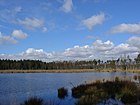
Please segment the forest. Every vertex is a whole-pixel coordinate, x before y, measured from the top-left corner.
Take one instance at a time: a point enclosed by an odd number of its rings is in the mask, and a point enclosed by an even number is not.
[[[0,70],[54,70],[77,69],[90,69],[101,70],[105,69],[112,70],[116,70],[120,69],[122,70],[126,70],[133,69],[131,70],[140,69],[140,54],[138,54],[138,55],[133,61],[128,55],[127,57],[123,57],[119,58],[116,60],[111,60],[103,61],[99,59],[100,60],[95,60],[97,59],[86,61],[87,60],[77,61],[57,61],[49,62],[45,62],[38,60],[14,60],[4,59],[0,59]]]

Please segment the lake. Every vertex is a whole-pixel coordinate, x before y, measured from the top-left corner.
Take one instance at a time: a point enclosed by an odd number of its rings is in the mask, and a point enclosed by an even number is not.
[[[45,102],[48,102],[52,101],[60,104],[61,105],[73,105],[76,101],[76,99],[72,98],[71,95],[71,88],[74,86],[72,85],[76,86],[82,83],[88,82],[92,80],[102,79],[104,78],[106,79],[115,78],[116,76],[124,78],[129,78],[129,79],[133,78],[134,75],[140,75],[135,73],[116,72],[89,72],[87,73],[24,73],[4,74],[0,74],[0,105],[18,105],[28,99],[29,97],[34,96],[38,97],[43,98]],[[68,89],[68,91],[69,95],[63,100],[58,98],[57,95],[57,89],[63,87],[64,87]]]

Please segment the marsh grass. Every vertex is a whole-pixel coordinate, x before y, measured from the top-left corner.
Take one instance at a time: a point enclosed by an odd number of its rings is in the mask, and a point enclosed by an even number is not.
[[[41,98],[35,97],[30,97],[29,99],[20,104],[21,105],[59,105],[61,104],[54,102],[56,101],[51,101],[43,102],[45,101]]]
[[[135,74],[133,77],[134,80],[137,80],[138,78],[137,74],[136,76]]]
[[[140,76],[138,76],[138,80],[140,84]]]
[[[82,96],[77,103],[74,104],[76,105],[97,105],[97,104],[99,100],[98,98],[93,95],[84,95],[86,96]]]
[[[59,88],[58,91],[58,98],[63,99],[68,96],[68,90],[66,88],[62,87],[63,88]]]
[[[88,101],[88,103],[93,103],[93,104],[89,104],[88,105],[93,105],[94,105],[94,104],[93,102],[93,101],[90,102],[90,97],[92,97],[92,99],[95,99],[95,104],[98,102],[98,103],[109,98],[115,97],[113,98],[119,100],[120,100],[124,103],[127,104],[131,104],[135,103],[137,105],[138,100],[140,100],[140,90],[138,86],[133,82],[126,80],[120,80],[117,76],[114,81],[110,81],[102,82],[97,81],[93,83],[87,84],[82,84],[76,87],[72,88],[72,95],[74,98],[78,98],[79,100],[76,105],[84,105],[84,104],[80,104],[85,102],[85,104],[86,105],[87,103]]]
[[[25,103],[19,104],[22,105],[45,105],[43,101],[43,99],[35,97],[31,97],[27,100],[23,102]]]
[[[119,69],[114,71],[115,70],[110,70],[106,69],[102,70],[88,69],[71,69],[61,70],[63,69],[57,70],[16,70],[12,69],[14,70],[0,70],[0,73],[73,73],[88,72],[126,72],[127,71],[122,70]],[[129,72],[136,73],[140,73],[140,70],[136,70],[138,69],[134,70],[127,70],[128,73]]]

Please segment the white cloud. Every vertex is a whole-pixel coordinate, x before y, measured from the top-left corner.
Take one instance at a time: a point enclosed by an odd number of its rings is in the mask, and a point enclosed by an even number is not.
[[[72,0],[64,0],[64,4],[62,5],[61,10],[65,12],[66,13],[71,12],[73,8],[73,4]]]
[[[28,35],[21,30],[14,30],[12,33],[12,35],[14,38],[21,39],[25,39]]]
[[[36,59],[46,61],[53,61],[55,58],[54,59],[55,55],[52,51],[52,53],[46,52],[42,49],[39,49],[29,48],[24,52],[20,54],[20,55],[22,59]]]
[[[18,39],[25,39],[28,35],[21,30],[13,30],[12,34],[10,35],[3,35],[0,31],[0,45],[7,45],[19,43],[18,42],[17,38]]]
[[[102,42],[102,40],[96,40],[93,44],[93,45],[96,50],[103,51],[109,50],[113,49],[114,45],[113,42],[109,41],[109,40],[105,42]]]
[[[45,54],[43,50],[44,49],[40,49],[28,48],[25,53],[31,55],[32,55]]]
[[[44,32],[48,32],[48,28],[47,27],[43,27],[42,31]]]
[[[86,45],[81,47],[79,46],[74,46],[74,48],[70,48],[66,49],[63,53],[63,55],[67,56],[65,57],[72,59],[70,58],[75,59],[88,58],[89,56],[93,54],[93,50],[92,49],[89,45]]]
[[[135,41],[139,43],[140,37],[131,37],[125,42],[127,43],[121,43],[117,45],[114,45],[114,43],[110,41],[106,41],[104,42],[101,40],[96,40],[93,44],[89,45],[81,46],[78,45],[73,47],[74,48],[68,48],[66,49],[62,52],[47,52],[42,49],[39,49],[29,48],[25,51],[21,53],[13,55],[1,54],[0,53],[0,58],[5,59],[36,59],[49,62],[51,61],[62,60],[89,60],[98,59],[105,60],[114,58],[115,59],[119,58],[120,56],[125,54],[128,55],[129,55],[134,58],[140,52],[140,48],[136,43],[132,42]]]
[[[114,34],[119,33],[127,33],[136,34],[140,34],[140,23],[134,24],[126,24],[125,23],[115,26],[111,29],[110,33]]]
[[[42,19],[34,18],[25,18],[24,20],[20,20],[19,18],[18,23],[30,29],[39,28],[43,26],[44,22]]]
[[[105,53],[105,52],[113,49],[114,47],[114,46],[113,42],[109,41],[104,42],[100,40],[96,40],[92,45],[79,46],[75,46],[72,48],[70,48],[66,49],[63,53],[63,57],[64,55],[67,59],[80,60],[84,60],[97,59],[95,58],[99,59],[102,58],[100,59],[104,59],[106,54]]]
[[[52,60],[53,59],[52,56],[53,53],[48,53],[44,51],[42,50],[44,49],[40,49],[28,48],[27,50],[21,53],[17,54],[0,54],[0,58],[3,59],[13,59],[17,60],[24,59],[39,60],[46,61],[50,61],[50,58]]]
[[[89,29],[90,30],[92,30],[93,27],[100,24],[103,24],[104,20],[105,22],[105,17],[104,13],[101,13],[97,15],[94,15],[84,20],[82,20],[81,24],[82,22],[82,26],[83,25]]]
[[[118,55],[127,54],[134,53],[140,51],[140,49],[137,48],[129,45],[128,43],[122,43],[116,46],[111,50],[105,52],[105,54],[110,55]]]
[[[1,31],[0,34],[0,45],[4,45],[7,44],[5,45],[10,44],[16,44],[17,43],[17,39],[16,41],[13,37],[9,36],[6,36],[2,35]]]
[[[140,48],[140,37],[134,36],[130,38],[129,38],[127,42],[130,46],[136,47]]]
[[[49,53],[43,51],[43,49],[40,49],[28,48],[26,51],[21,54],[24,58],[25,59],[41,59],[42,60],[46,59],[46,61],[48,57],[49,59]]]

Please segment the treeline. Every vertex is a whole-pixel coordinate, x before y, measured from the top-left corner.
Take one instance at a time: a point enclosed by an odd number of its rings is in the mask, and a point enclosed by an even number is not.
[[[7,70],[11,69],[20,70],[30,70],[28,69],[32,70],[35,69],[33,70],[40,69],[46,69],[46,62],[44,62],[37,60],[10,60],[4,59],[6,60],[2,59],[4,60],[0,60],[0,70]]]
[[[125,70],[130,69],[140,69],[140,54],[138,54],[137,58],[133,59],[135,60],[130,59],[130,57],[129,56],[125,57],[118,58],[117,60],[108,60],[105,62],[101,60],[96,60],[96,59],[88,61],[63,61],[47,62],[43,62],[39,60],[12,60],[4,59],[0,59],[0,70],[7,70],[11,69],[18,70],[40,70],[38,69],[44,70],[61,69],[90,69],[101,70],[106,69],[111,70],[109,69],[114,70],[121,69]]]

